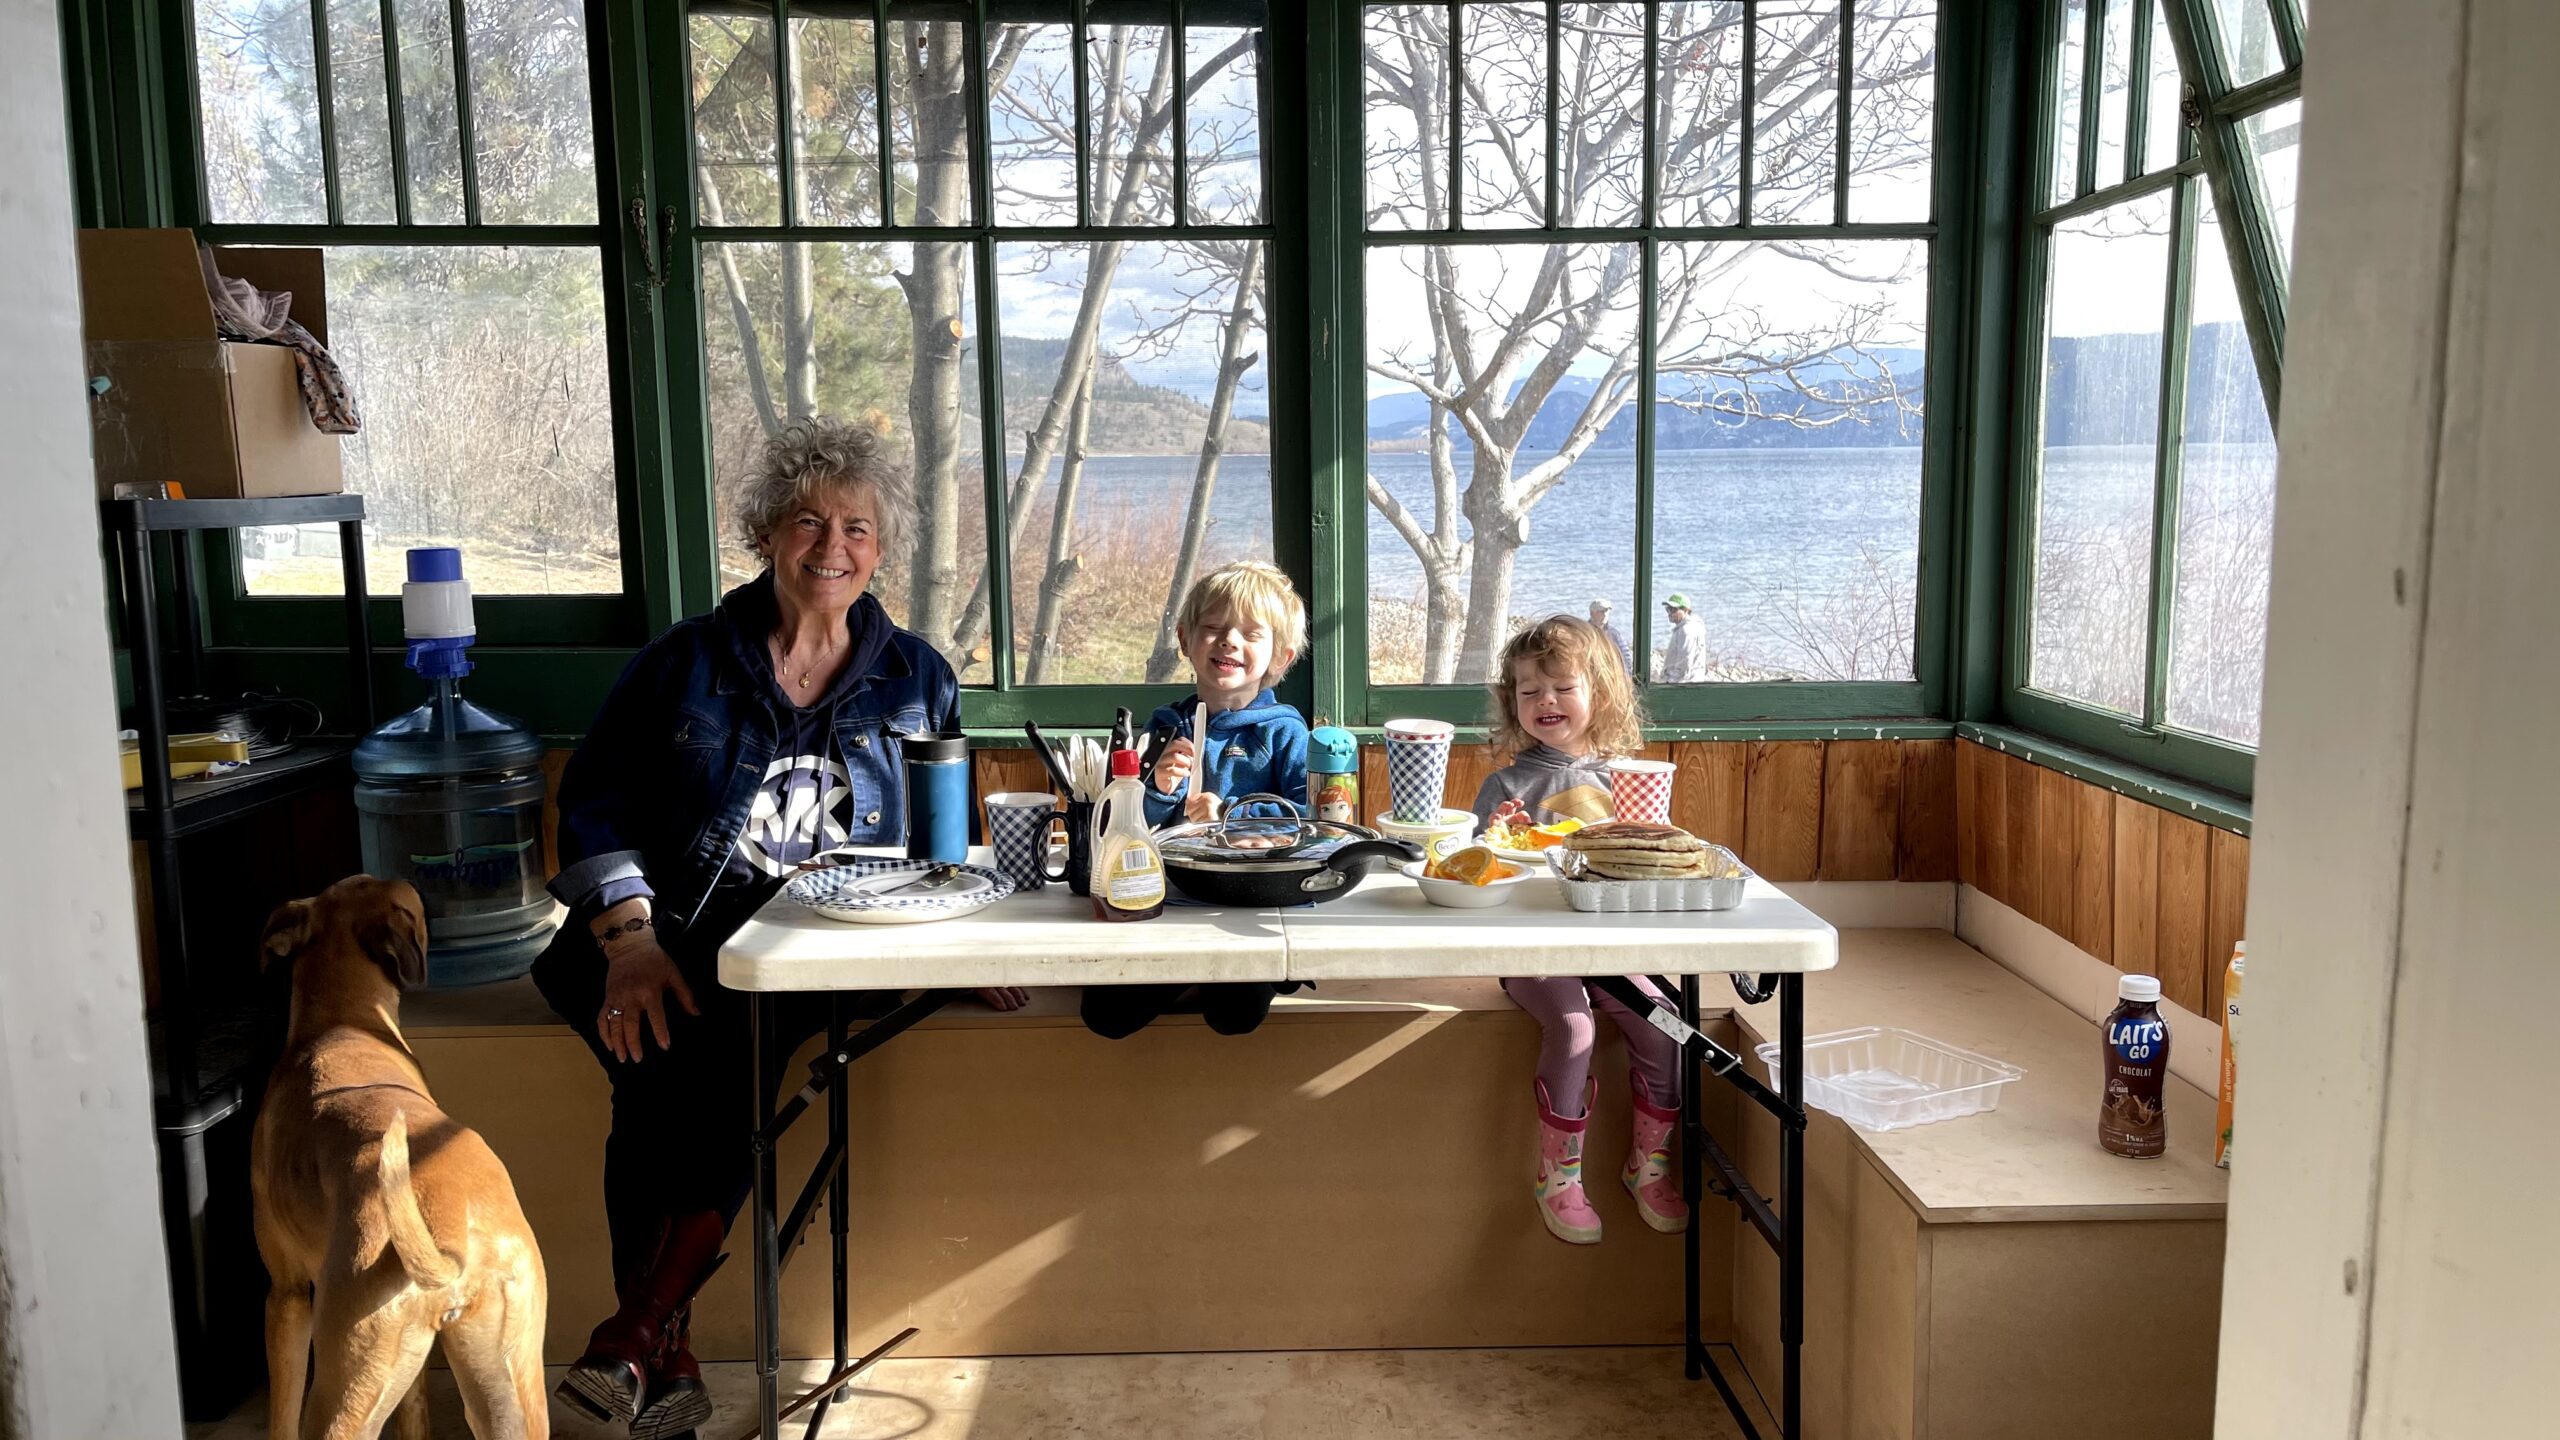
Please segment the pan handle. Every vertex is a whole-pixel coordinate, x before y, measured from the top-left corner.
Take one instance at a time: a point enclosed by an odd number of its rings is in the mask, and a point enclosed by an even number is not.
[[[1423,858],[1422,849],[1410,842],[1398,839],[1371,839],[1344,845],[1329,856],[1324,866],[1301,882],[1300,890],[1310,893],[1322,893],[1341,888],[1382,864],[1415,862]]]
[[[1275,818],[1302,821],[1305,816],[1297,804],[1278,794],[1266,792],[1256,792],[1238,798],[1228,803],[1225,815],[1230,819],[1266,817],[1250,817],[1245,814],[1247,807],[1266,804],[1277,811]]]

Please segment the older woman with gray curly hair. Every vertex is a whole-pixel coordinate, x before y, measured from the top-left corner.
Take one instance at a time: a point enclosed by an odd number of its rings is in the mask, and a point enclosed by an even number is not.
[[[708,1419],[711,1410],[686,1338],[690,1300],[711,1271],[750,1181],[748,1092],[737,1081],[751,1054],[742,1003],[716,982],[717,949],[797,871],[835,848],[905,842],[902,737],[959,728],[958,686],[950,665],[919,637],[894,625],[870,586],[899,556],[914,511],[910,480],[874,430],[815,419],[793,422],[768,444],[737,508],[765,571],[727,595],[713,613],[679,622],[630,662],[565,771],[559,791],[560,872],[550,888],[574,915],[533,971],[546,1000],[588,1043],[612,1080],[613,1106],[603,1177],[619,1308],[597,1330],[559,1392],[573,1407],[648,1435],[677,1435]],[[794,1018],[789,1043],[824,1023],[820,1009]],[[986,992],[988,1002],[1011,1009],[1020,992]]]

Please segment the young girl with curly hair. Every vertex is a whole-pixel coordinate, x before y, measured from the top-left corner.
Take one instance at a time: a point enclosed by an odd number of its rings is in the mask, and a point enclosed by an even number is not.
[[[1597,821],[1611,815],[1608,760],[1640,752],[1642,718],[1627,667],[1605,632],[1581,619],[1557,615],[1526,628],[1506,645],[1490,691],[1493,742],[1513,758],[1486,779],[1472,806],[1480,824],[1520,815],[1540,824],[1566,819]],[[1596,1085],[1589,1075],[1597,1011],[1606,1013],[1624,1036],[1630,1060],[1634,1139],[1620,1177],[1647,1226],[1669,1234],[1685,1230],[1690,1214],[1670,1173],[1669,1137],[1679,1115],[1679,1047],[1648,1021],[1575,976],[1504,980],[1505,993],[1541,1023],[1542,1043],[1535,1085],[1540,1137],[1535,1192],[1545,1226],[1567,1243],[1592,1244],[1601,1239],[1601,1221],[1581,1182],[1582,1147]],[[1628,977],[1640,990],[1660,995],[1645,977]]]

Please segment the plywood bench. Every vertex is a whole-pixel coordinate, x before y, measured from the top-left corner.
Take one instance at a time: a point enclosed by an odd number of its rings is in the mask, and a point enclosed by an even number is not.
[[[2143,1162],[2108,1155],[2095,1142],[2101,1074],[2097,1027],[1942,931],[1844,931],[1840,967],[1808,980],[1808,1035],[1871,1025],[1899,1026],[2024,1067],[1995,1112],[1886,1134],[1857,1130],[1822,1112],[1813,1114],[1805,1156],[1809,1206],[1804,1410],[1808,1434],[1908,1440],[2177,1440],[2210,1436],[2227,1176],[2211,1164],[2212,1099],[2183,1081],[2169,1083],[2169,1154]],[[1766,1396],[1777,1399],[1776,1268],[1768,1249],[1746,1231],[1736,1239],[1733,1301],[1739,1349]],[[1775,1193],[1776,1126],[1755,1108],[1742,1117],[1740,1160],[1756,1187]],[[1735,1006],[1734,1018],[1747,1044],[1776,1039],[1776,1006]]]

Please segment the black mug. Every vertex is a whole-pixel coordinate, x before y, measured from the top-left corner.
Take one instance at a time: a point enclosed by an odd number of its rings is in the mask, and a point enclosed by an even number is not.
[[[1066,833],[1064,869],[1049,874],[1050,879],[1063,879],[1073,895],[1090,896],[1092,828],[1095,806],[1093,802],[1071,800],[1065,805],[1064,818]]]

